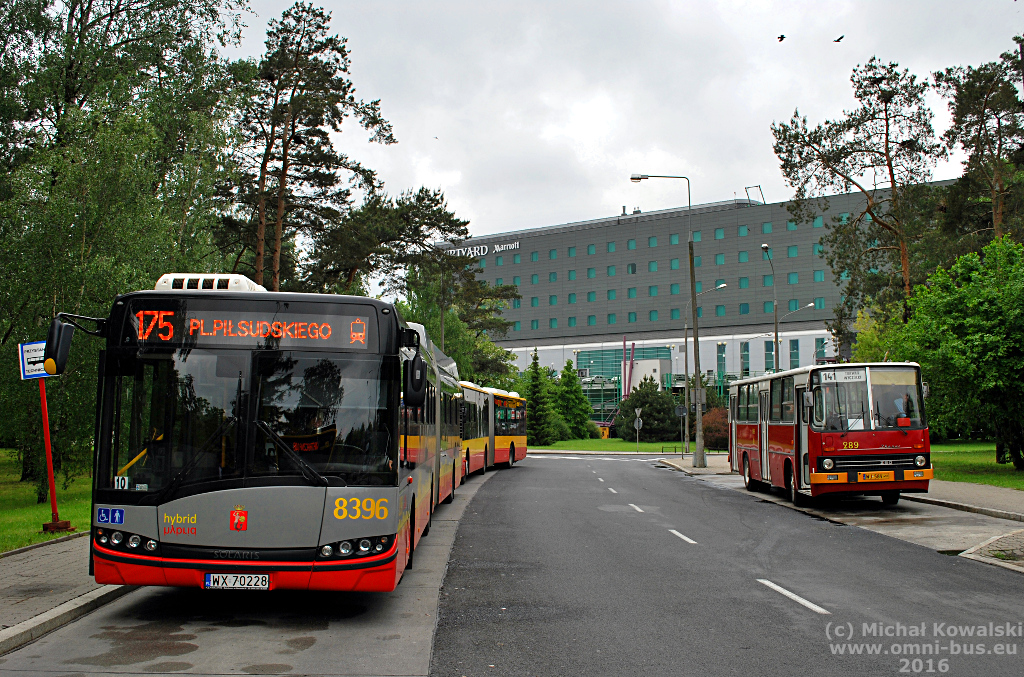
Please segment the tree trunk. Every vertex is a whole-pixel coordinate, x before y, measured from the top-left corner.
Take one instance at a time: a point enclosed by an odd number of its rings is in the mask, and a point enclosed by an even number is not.
[[[900,233],[900,253],[905,295],[904,300],[904,323],[909,322],[909,300],[911,296],[910,276],[909,265],[909,256],[907,243]]]
[[[257,205],[258,219],[256,242],[255,267],[255,283],[262,285],[263,281],[265,249],[265,238],[266,216],[265,209],[266,185],[269,161],[276,138],[276,126],[272,124],[270,135],[266,142],[265,150],[261,164],[258,187]]]
[[[995,237],[999,238],[1003,236],[1003,230],[1002,226],[1003,222],[1004,202],[1004,187],[997,157],[994,161],[994,174],[991,191],[993,227]]]
[[[278,199],[275,229],[275,241],[273,257],[272,291],[280,291],[280,258],[282,242],[283,220],[288,171],[289,167],[291,138],[292,133],[291,126],[291,113],[284,124],[284,137],[282,141],[282,164],[278,188]]]

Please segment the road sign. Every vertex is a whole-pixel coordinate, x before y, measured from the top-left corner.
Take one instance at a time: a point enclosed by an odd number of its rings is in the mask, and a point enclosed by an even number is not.
[[[641,418],[636,418],[634,422],[634,428],[639,431],[642,427],[643,422]]]
[[[637,416],[639,417],[641,413],[641,408],[637,408],[634,410],[636,415]]]
[[[684,405],[677,405],[675,409],[676,416],[679,417],[684,417],[685,415],[685,409]]]
[[[45,341],[39,341],[27,343],[19,344],[19,353],[21,380],[44,378],[51,376],[44,371],[44,357]]]

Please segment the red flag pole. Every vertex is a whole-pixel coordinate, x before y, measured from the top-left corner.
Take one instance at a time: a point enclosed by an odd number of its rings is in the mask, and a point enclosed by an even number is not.
[[[43,524],[43,530],[47,532],[71,531],[70,521],[62,521],[59,518],[55,488],[55,484],[52,455],[50,434],[45,386],[45,378],[38,378],[40,391],[44,437],[52,518],[51,523]]]

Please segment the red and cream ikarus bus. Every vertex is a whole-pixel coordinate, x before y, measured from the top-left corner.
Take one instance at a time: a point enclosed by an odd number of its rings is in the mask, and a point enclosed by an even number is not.
[[[730,385],[729,419],[730,427],[730,461],[733,470],[743,474],[745,486],[751,491],[770,486],[784,488],[793,502],[799,504],[806,498],[830,494],[879,495],[886,504],[897,504],[901,492],[926,492],[933,475],[920,369],[916,363],[885,362],[824,365],[800,368],[737,381]]]

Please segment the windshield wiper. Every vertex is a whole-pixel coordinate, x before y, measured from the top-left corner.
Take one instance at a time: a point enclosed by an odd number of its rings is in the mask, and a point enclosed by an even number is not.
[[[256,426],[261,430],[283,451],[290,460],[298,466],[303,477],[315,485],[328,486],[329,483],[326,477],[319,473],[295,452],[289,446],[267,423],[261,420],[256,420]]]
[[[225,419],[214,432],[199,448],[187,464],[174,476],[166,487],[153,495],[153,502],[158,505],[173,493],[190,473],[197,467],[201,457],[210,450],[214,442],[222,436],[230,426],[236,422],[236,418],[232,416]]]

